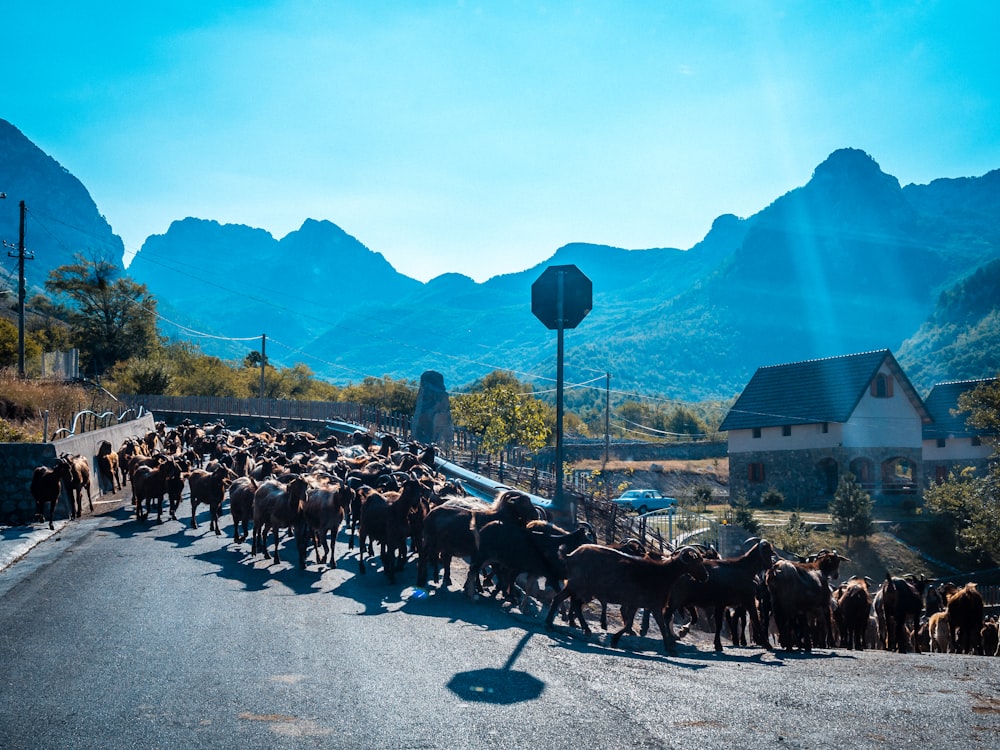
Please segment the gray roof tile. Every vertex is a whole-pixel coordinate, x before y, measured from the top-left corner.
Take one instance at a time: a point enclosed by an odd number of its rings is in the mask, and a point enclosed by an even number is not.
[[[888,349],[764,367],[758,369],[719,427],[721,431],[788,425],[848,421],[875,374],[887,359],[903,392],[908,395],[925,420],[929,418],[918,395]]]
[[[967,411],[954,416],[950,411],[957,408],[960,395],[984,383],[993,382],[995,378],[989,379],[947,382],[935,385],[924,401],[925,405],[934,422],[923,427],[923,440],[943,438],[981,436],[989,434],[988,430],[971,428],[966,425]]]

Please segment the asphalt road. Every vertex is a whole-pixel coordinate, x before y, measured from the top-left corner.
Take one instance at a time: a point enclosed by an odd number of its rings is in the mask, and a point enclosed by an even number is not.
[[[339,569],[299,568],[292,540],[285,540],[286,560],[275,566],[207,530],[207,514],[197,532],[188,528],[186,503],[181,522],[138,524],[125,507],[69,524],[0,574],[0,748],[456,748],[973,748],[1000,748],[1000,661],[985,657],[820,650],[809,656],[742,648],[715,655],[708,640],[682,644],[678,656],[664,657],[659,637],[623,638],[624,649],[611,649],[600,631],[588,641],[563,625],[548,634],[539,619],[502,608],[493,601],[469,602],[458,589],[413,597],[414,563],[403,573],[402,585],[390,586],[376,568],[358,576],[356,554],[338,543]]]

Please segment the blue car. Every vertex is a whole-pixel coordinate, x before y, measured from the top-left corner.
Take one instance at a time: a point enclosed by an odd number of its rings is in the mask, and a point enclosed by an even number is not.
[[[643,514],[652,511],[666,509],[677,505],[677,498],[666,496],[654,489],[632,489],[625,492],[620,496],[611,501],[620,507]]]

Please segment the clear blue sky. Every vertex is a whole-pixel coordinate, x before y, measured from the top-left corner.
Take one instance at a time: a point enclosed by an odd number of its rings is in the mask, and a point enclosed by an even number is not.
[[[449,271],[480,280],[534,266],[567,242],[582,241],[632,248],[693,246],[721,213],[749,216],[809,179],[813,169],[838,147],[861,148],[904,185],[945,177],[978,176],[1000,166],[1000,2],[895,2],[747,1],[577,2],[353,2],[282,0],[81,3],[38,0],[3,4],[5,70],[0,88],[0,113],[81,180],[130,252],[187,215],[264,228],[279,239],[309,218],[330,219],[409,276],[424,280]]]

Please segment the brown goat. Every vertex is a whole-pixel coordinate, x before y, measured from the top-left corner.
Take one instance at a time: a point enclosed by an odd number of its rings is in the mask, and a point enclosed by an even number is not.
[[[211,472],[201,469],[192,470],[187,480],[190,488],[191,516],[190,528],[194,529],[198,528],[196,521],[197,507],[199,503],[208,504],[211,516],[210,529],[215,531],[216,535],[221,535],[219,520],[227,488],[236,475],[224,465],[219,465]]]
[[[751,547],[739,557],[705,560],[705,566],[709,574],[705,581],[699,582],[689,577],[681,577],[671,594],[665,618],[669,629],[673,613],[682,609],[694,607],[704,607],[714,612],[715,626],[714,646],[716,651],[722,652],[721,632],[725,607],[736,607],[746,612],[751,621],[754,634],[759,636],[760,646],[767,647],[766,637],[761,637],[762,630],[756,602],[756,592],[755,577],[770,566],[774,552],[772,545],[766,540],[754,539]],[[738,634],[733,632],[733,646],[737,645]],[[672,632],[668,631],[668,640],[676,640]]]
[[[36,517],[45,520],[44,509],[48,505],[48,522],[49,528],[54,530],[53,520],[55,507],[62,493],[62,483],[68,475],[68,465],[62,461],[58,461],[55,467],[38,466],[34,469],[30,486],[30,491],[36,503]]]
[[[168,481],[180,475],[180,468],[173,460],[165,460],[153,467],[147,466],[139,466],[132,476],[133,501],[135,505],[137,520],[143,521],[148,517],[153,500],[157,500],[157,522],[162,523],[163,497],[168,491]]]
[[[884,646],[888,650],[903,653],[907,652],[907,641],[911,642],[915,650],[919,652],[919,645],[912,637],[919,630],[919,620],[923,607],[923,593],[927,583],[925,579],[912,576],[894,577],[887,572],[886,577],[875,596],[874,607],[879,623]]]
[[[118,454],[113,450],[110,441],[105,440],[100,442],[96,456],[99,478],[103,480],[102,493],[105,487],[110,487],[112,492],[122,490],[122,479]]]
[[[300,553],[299,566],[301,570],[305,568],[302,539],[304,532],[301,508],[308,486],[306,479],[297,476],[291,479],[287,484],[275,479],[264,481],[255,491],[253,503],[254,510],[252,536],[252,554],[256,555],[259,549],[268,560],[271,556],[267,550],[267,534],[273,530],[274,536],[274,562],[280,563],[278,547],[280,529],[291,528],[296,538]]]
[[[969,583],[947,598],[946,611],[948,615],[949,631],[951,646],[955,652],[969,654],[975,653],[979,647],[980,635],[984,620],[984,600],[975,583]]]
[[[237,478],[230,485],[228,491],[230,502],[230,509],[233,519],[234,528],[233,541],[238,544],[246,540],[249,533],[249,525],[253,518],[253,500],[258,484],[251,476]]]
[[[71,502],[72,517],[77,518],[82,517],[82,495],[85,490],[87,494],[89,510],[93,511],[91,492],[91,478],[90,461],[83,456],[74,454],[63,454],[60,460],[66,463],[68,468],[68,475],[63,479]]]
[[[930,649],[931,652],[947,653],[950,649],[950,630],[948,622],[948,616],[946,611],[942,610],[932,614],[928,621],[928,629]]]
[[[535,520],[525,526],[515,523],[493,522],[474,532],[476,536],[477,549],[470,562],[470,571],[466,584],[466,594],[474,599],[478,599],[480,573],[487,565],[498,582],[498,591],[502,591],[507,600],[513,602],[515,598],[515,580],[523,573],[535,578],[545,578],[548,587],[556,589],[565,577],[565,556],[582,544],[596,542],[592,526],[583,522],[574,532],[569,532],[547,521]],[[523,595],[519,600],[524,603]]]
[[[317,563],[324,564],[328,562],[331,568],[337,568],[335,556],[336,540],[338,531],[350,506],[353,496],[353,491],[339,479],[326,482],[308,489],[302,505],[302,512],[307,527],[307,531],[313,542]],[[304,545],[300,545],[300,553],[304,554]]]
[[[998,622],[994,619],[986,621],[981,629],[980,640],[980,654],[988,656],[997,656],[1000,649],[1000,629],[998,629]]]
[[[857,650],[865,650],[865,637],[868,626],[873,597],[869,590],[869,584],[867,579],[861,577],[853,576],[844,585],[839,593],[837,618],[840,626],[841,645],[847,648]]]
[[[838,579],[840,563],[848,560],[835,552],[824,550],[810,561],[802,562],[779,560],[766,573],[765,582],[770,595],[775,621],[778,627],[780,644],[783,649],[790,650],[799,645],[809,653],[812,648],[813,624],[817,617],[825,636],[827,645],[834,645],[833,633],[832,598],[829,581]]]
[[[425,488],[417,479],[407,479],[401,491],[380,493],[365,487],[361,488],[362,497],[359,526],[359,574],[366,574],[364,562],[366,549],[372,555],[372,540],[380,542],[383,569],[390,583],[395,583],[395,573],[404,566],[407,554],[406,540],[409,534],[409,514],[412,509],[418,507]]]

